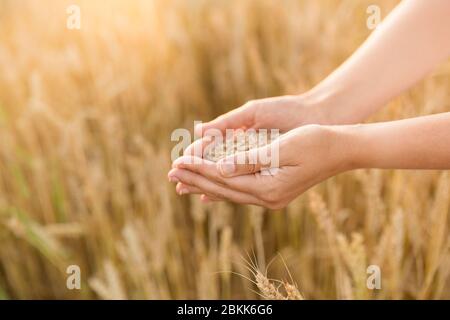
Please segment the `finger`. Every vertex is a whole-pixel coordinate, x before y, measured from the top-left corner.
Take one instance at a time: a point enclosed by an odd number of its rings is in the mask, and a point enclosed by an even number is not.
[[[179,195],[192,194],[202,194],[205,192],[200,189],[196,187],[185,184],[181,182],[178,182],[176,186],[176,191]]]
[[[224,187],[217,184],[200,175],[185,169],[173,169],[169,172],[169,176],[174,177],[184,184],[186,184],[197,187],[204,191],[205,194],[211,194],[219,198],[225,198],[232,201],[237,203],[263,205],[262,201],[255,197],[251,195]]]
[[[225,158],[219,161],[216,165],[218,170],[222,176],[227,178],[252,174],[263,171],[267,172],[269,170],[267,169],[278,168],[282,165],[282,153],[280,152],[279,141],[275,139],[275,141],[265,146],[259,148],[255,148],[244,152],[240,152],[234,155]]]
[[[176,187],[176,191],[179,195],[192,194],[197,194],[204,195],[204,191],[194,186],[189,185],[179,182]],[[210,199],[215,201],[224,200],[210,194],[209,195],[205,195],[206,196]]]
[[[194,156],[202,158],[209,145],[213,142],[213,137],[211,136],[206,136],[196,140],[190,145],[186,148],[183,154],[183,155]]]
[[[182,156],[174,161],[172,164],[172,168],[188,169],[189,171],[192,167],[192,172],[196,167],[196,170],[201,170],[197,167],[214,167],[215,163],[209,160],[200,158],[201,157],[193,156]]]
[[[209,122],[198,124],[194,127],[195,134],[199,136],[203,136],[207,134],[208,130],[214,129],[218,129],[223,133],[225,133],[226,129],[233,129],[245,127],[249,127],[252,125],[252,121],[251,110],[250,110],[244,106],[242,106],[218,117],[215,119]]]
[[[245,175],[227,178],[223,176],[214,162],[208,160],[183,156],[174,161],[173,168],[186,169],[201,175],[218,184],[222,184],[235,190],[240,191],[245,193],[256,194],[260,191],[262,186],[267,182],[260,180],[265,178],[264,177],[252,175]]]
[[[200,196],[200,200],[204,203],[208,203],[213,202],[223,201],[223,199],[215,198],[208,195],[203,194]]]
[[[223,178],[218,170],[217,171],[216,163],[212,161],[193,156],[183,156],[173,161],[172,168],[186,169],[191,171],[202,175],[208,178],[217,182],[223,183],[224,178]]]

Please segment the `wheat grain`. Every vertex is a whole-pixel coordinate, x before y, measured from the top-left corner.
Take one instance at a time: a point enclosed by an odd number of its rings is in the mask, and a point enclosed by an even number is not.
[[[270,144],[274,137],[265,130],[249,130],[245,131],[239,131],[235,133],[230,137],[226,137],[225,141],[221,141],[213,142],[206,148],[204,156],[205,159],[216,162],[228,156],[230,156],[240,152],[244,152],[256,148],[261,147],[267,144]]]

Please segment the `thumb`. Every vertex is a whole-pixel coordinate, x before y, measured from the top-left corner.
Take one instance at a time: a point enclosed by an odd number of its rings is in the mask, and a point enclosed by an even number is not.
[[[206,131],[213,129],[220,130],[224,134],[227,129],[233,129],[240,128],[252,125],[250,122],[250,117],[247,111],[241,107],[224,114],[209,122],[197,124],[194,129],[195,134],[201,137],[208,133]]]
[[[270,144],[263,147],[256,148],[227,157],[217,162],[217,168],[223,177],[231,177],[243,175],[252,174],[272,168],[276,168],[279,167],[279,153],[278,144]]]

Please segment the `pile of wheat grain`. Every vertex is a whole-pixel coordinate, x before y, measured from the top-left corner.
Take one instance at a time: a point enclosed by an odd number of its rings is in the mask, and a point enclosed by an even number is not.
[[[216,162],[229,156],[254,149],[269,144],[275,139],[275,135],[272,136],[267,129],[262,129],[260,130],[237,130],[231,134],[223,136],[219,135],[220,136],[213,137],[213,141],[208,145],[206,147],[204,151],[204,158],[211,161]]]

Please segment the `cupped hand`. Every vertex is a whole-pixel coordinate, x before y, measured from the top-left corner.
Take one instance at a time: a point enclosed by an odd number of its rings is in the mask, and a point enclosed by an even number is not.
[[[338,173],[349,169],[348,152],[342,152],[349,149],[338,131],[332,127],[316,125],[307,125],[290,131],[280,136],[277,140],[266,146],[250,150],[242,154],[235,154],[216,163],[191,155],[186,155],[174,161],[173,168],[168,175],[170,181],[177,182],[176,190],[180,194],[200,194],[204,202],[226,200],[243,204],[253,204],[262,206],[272,209],[279,209],[285,207],[295,198],[314,185]],[[275,149],[278,150],[279,160],[279,167],[268,170],[272,166],[266,161],[261,161],[260,154],[268,154],[272,155]],[[277,143],[277,148],[273,148],[273,143]],[[241,159],[247,159],[246,163],[242,163]]]
[[[184,155],[193,155],[202,157],[207,145],[212,141],[211,136],[215,135],[219,132],[224,135],[227,129],[276,129],[283,133],[306,124],[317,124],[326,122],[324,108],[317,98],[310,96],[308,92],[302,95],[289,95],[253,100],[249,101],[242,106],[218,117],[212,121],[200,124],[195,127],[195,132],[196,136],[201,137],[186,148]]]
[[[196,136],[203,136],[210,129],[218,129],[224,133],[226,129],[238,129],[242,128],[247,129],[277,129],[282,132],[286,132],[301,125],[306,124],[319,123],[318,109],[306,98],[306,95],[287,95],[283,96],[248,101],[242,106],[222,115],[211,121],[196,126],[195,130]]]

